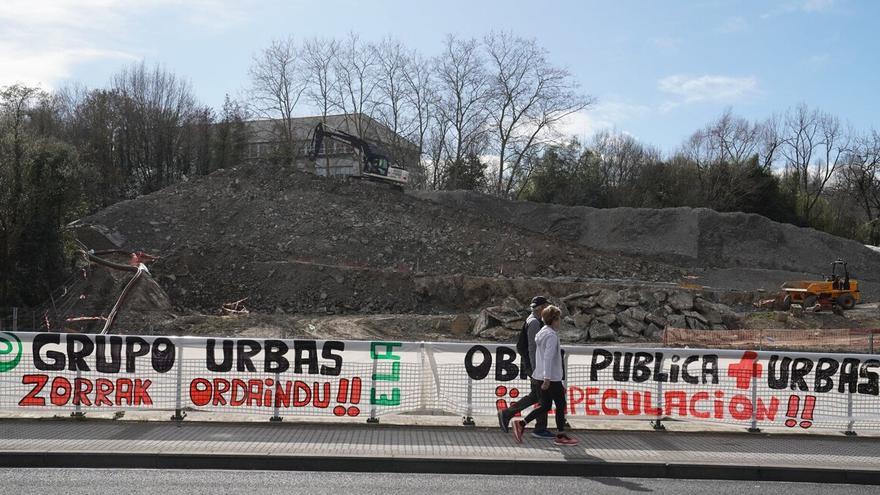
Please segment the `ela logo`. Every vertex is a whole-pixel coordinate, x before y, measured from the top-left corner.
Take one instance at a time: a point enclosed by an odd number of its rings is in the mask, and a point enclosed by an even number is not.
[[[22,355],[22,344],[20,340],[15,334],[8,332],[0,332],[0,373],[8,371],[16,367],[20,360]]]

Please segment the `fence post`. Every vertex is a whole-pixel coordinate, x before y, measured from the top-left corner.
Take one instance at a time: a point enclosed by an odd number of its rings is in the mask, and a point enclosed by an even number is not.
[[[569,396],[567,383],[569,375],[568,374],[568,364],[569,354],[565,352],[565,348],[560,351],[562,355],[563,375],[563,381],[564,393],[567,400]],[[568,413],[566,417],[565,425],[568,430],[572,429],[570,424],[568,421]],[[566,407],[569,407],[567,403],[566,402]]]
[[[74,400],[74,404],[75,410],[69,415],[72,417],[81,419],[85,417],[85,413],[81,409],[81,404],[78,398],[77,390],[76,390],[79,385],[81,376],[81,371],[77,366],[76,378],[72,392],[72,396],[76,398]]]
[[[12,330],[13,332],[17,332],[18,324],[18,309],[17,307],[13,307],[13,313]]]
[[[466,415],[463,419],[462,424],[466,426],[476,426],[472,416],[473,403],[473,382],[472,378],[468,374],[467,391],[467,408]]]
[[[747,432],[754,433],[760,433],[761,431],[757,426],[757,396],[758,378],[757,367],[759,358],[755,358],[752,362],[752,370],[751,372],[752,376],[751,383],[752,387],[751,394],[752,412],[751,425]]]
[[[183,346],[178,343],[177,348],[177,356],[176,360],[177,366],[177,370],[176,385],[177,383],[175,413],[171,418],[171,420],[180,422],[185,418],[186,414],[183,410],[182,403],[183,384],[182,379],[182,373],[184,365],[183,358]]]
[[[373,356],[372,362],[371,385],[371,390],[375,389],[377,371],[378,361]],[[379,419],[376,415],[376,404],[371,403],[370,414],[367,420],[367,423],[374,424],[379,423]]]
[[[666,429],[662,422],[663,411],[662,409],[663,399],[662,401],[663,391],[663,382],[658,380],[657,383],[657,392],[656,403],[661,407],[658,407],[658,414],[655,420],[650,422],[652,426],[655,431],[665,431]],[[660,361],[658,364],[658,368],[662,373],[663,365],[663,354],[661,353]]]
[[[425,359],[426,347],[424,342],[419,342],[419,411],[423,412],[427,410],[427,388],[425,385]]]
[[[274,399],[273,415],[274,416],[270,417],[270,422],[279,422],[283,421],[283,417],[280,416],[280,402],[275,395],[273,395]],[[280,374],[276,372],[275,376],[275,380],[280,389]]]
[[[873,354],[874,352],[874,330],[872,329],[869,334],[869,354]]]
[[[847,427],[846,431],[843,433],[847,436],[856,436],[857,434],[853,429],[854,424],[853,411],[853,394],[850,390],[847,395],[847,416],[848,420]]]

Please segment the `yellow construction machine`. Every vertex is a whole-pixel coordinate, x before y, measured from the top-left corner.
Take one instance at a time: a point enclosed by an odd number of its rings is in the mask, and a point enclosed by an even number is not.
[[[782,287],[785,294],[783,304],[786,310],[793,304],[797,304],[806,309],[818,310],[839,308],[844,309],[852,309],[860,300],[860,294],[857,280],[851,278],[845,261],[838,259],[832,263],[831,275],[823,281],[814,281],[806,280],[785,282]]]

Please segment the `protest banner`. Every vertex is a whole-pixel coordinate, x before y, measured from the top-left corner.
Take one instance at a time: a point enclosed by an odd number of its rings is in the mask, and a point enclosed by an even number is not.
[[[0,410],[69,410],[76,413],[121,409],[250,413],[272,417],[325,415],[374,419],[387,414],[440,411],[468,417],[493,414],[528,392],[528,383],[513,345],[469,343],[434,343],[366,341],[250,339],[0,332]],[[733,424],[755,429],[764,427],[866,429],[880,428],[880,360],[874,355],[797,353],[765,351],[565,346],[564,351],[568,414],[575,418],[650,420],[668,419]]]

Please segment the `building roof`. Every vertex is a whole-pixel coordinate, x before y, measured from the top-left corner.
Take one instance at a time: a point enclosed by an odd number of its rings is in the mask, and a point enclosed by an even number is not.
[[[355,122],[358,115],[363,123],[364,135],[358,136],[370,141],[386,144],[394,142],[394,132],[388,127],[374,119],[364,114],[332,114],[325,117],[319,116],[312,116],[294,117],[293,122],[294,140],[308,140],[317,124],[323,122],[328,126],[354,135],[358,135]],[[260,119],[245,122],[250,135],[249,142],[277,142],[277,130],[281,119]],[[418,147],[406,138],[398,135],[400,145],[418,152]]]

